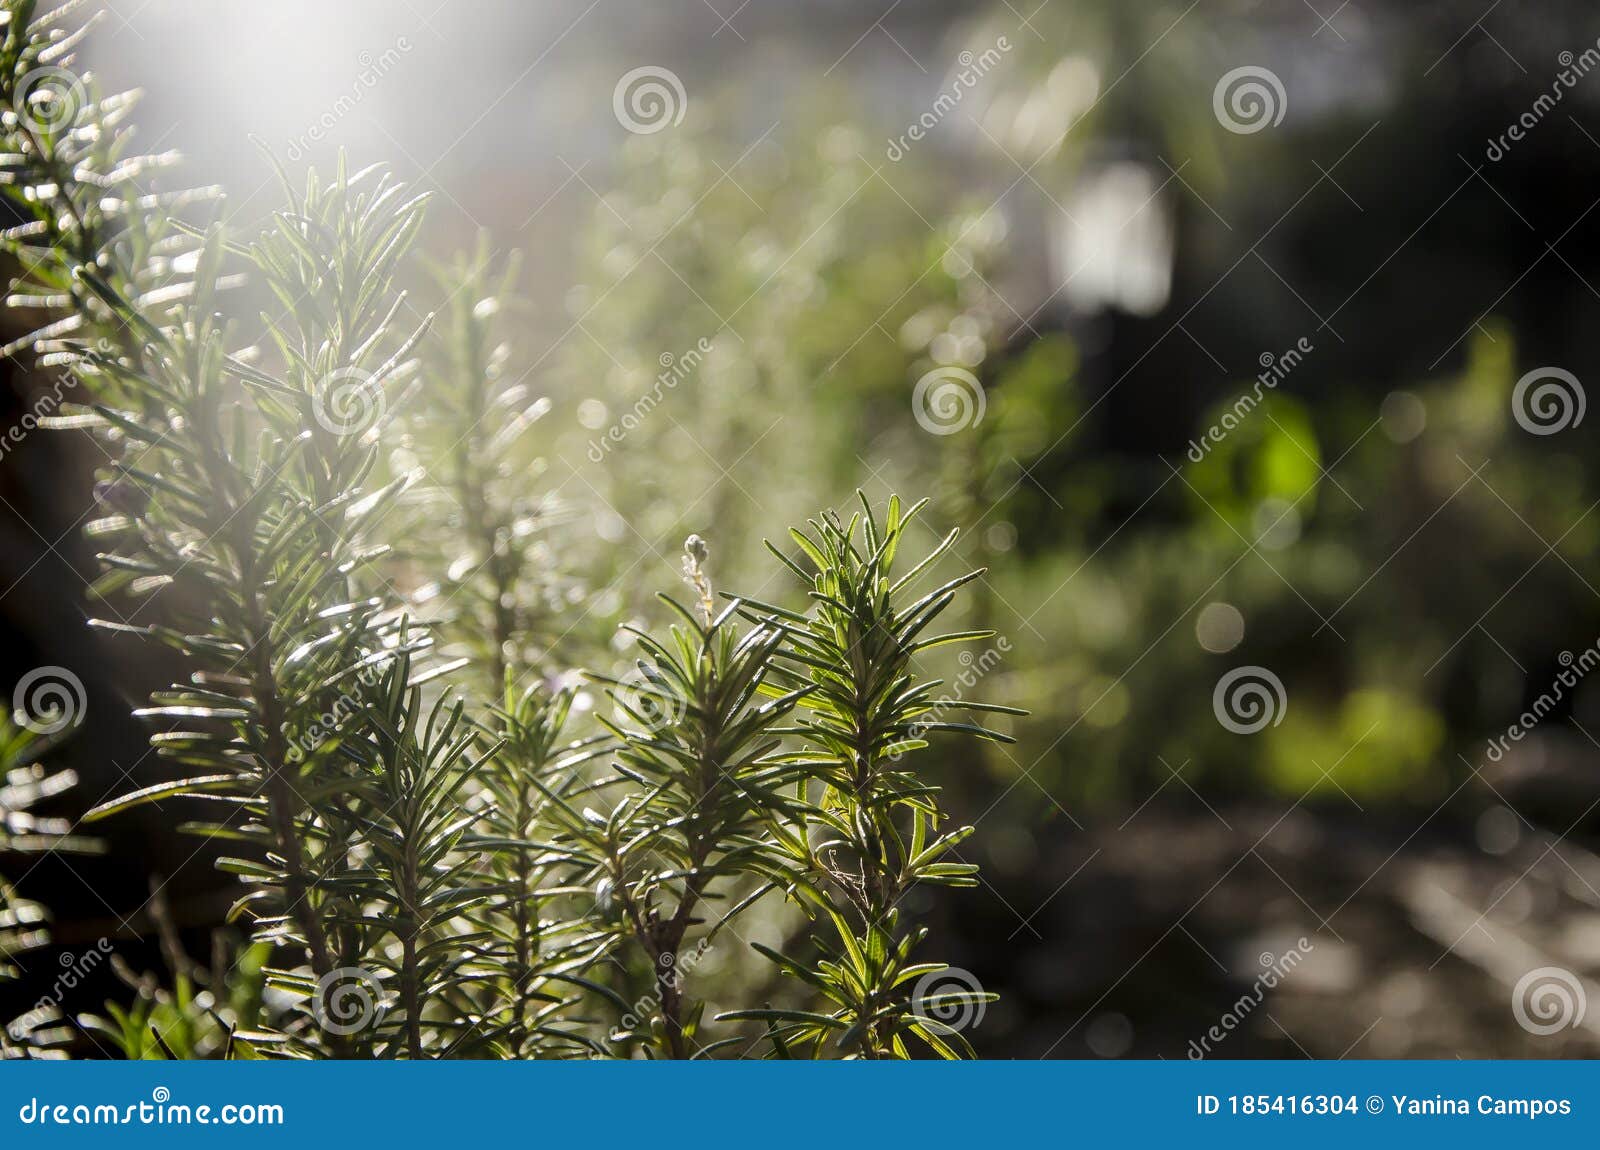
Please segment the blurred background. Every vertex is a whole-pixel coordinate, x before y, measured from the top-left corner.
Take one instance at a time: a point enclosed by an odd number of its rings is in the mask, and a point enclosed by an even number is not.
[[[987,566],[965,611],[997,638],[932,666],[954,693],[1029,708],[1010,746],[927,754],[985,878],[979,890],[917,895],[947,958],[1001,995],[968,1037],[988,1057],[1415,1057],[1600,1055],[1600,1012],[1578,1009],[1600,975],[1600,681],[1600,475],[1586,399],[1600,314],[1600,17],[1579,0],[1487,5],[1393,0],[738,0],[204,4],[193,0],[113,0],[84,57],[107,88],[141,86],[143,143],[184,153],[183,181],[225,184],[231,214],[256,221],[280,202],[267,152],[290,170],[384,161],[434,197],[423,246],[440,263],[473,244],[523,253],[514,367],[548,403],[524,477],[553,523],[529,542],[547,561],[550,658],[573,667],[619,661],[618,623],[660,620],[652,595],[679,587],[678,548],[691,530],[710,540],[718,586],[763,598],[789,594],[760,541],[854,494],[931,496],[926,540],[962,528],[951,566]],[[94,450],[65,435],[33,435],[0,461],[0,683],[47,663],[73,668],[88,686],[88,720],[56,757],[82,780],[58,814],[163,777],[127,708],[174,672],[149,650],[86,630]],[[158,876],[184,929],[207,929],[231,895],[193,845],[131,815],[107,824],[104,858],[45,858],[24,887],[55,910],[57,945],[149,936],[148,886]],[[6,365],[5,422],[26,411],[38,382]],[[395,447],[394,467],[430,462],[423,428]]]

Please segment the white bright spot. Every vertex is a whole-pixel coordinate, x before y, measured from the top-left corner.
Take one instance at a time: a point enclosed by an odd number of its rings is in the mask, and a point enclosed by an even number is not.
[[[1084,177],[1072,194],[1067,212],[1053,214],[1055,234],[1051,247],[1052,275],[1068,304],[1087,313],[1113,307],[1135,315],[1153,315],[1166,304],[1170,290],[1174,250],[1173,225],[1157,173],[1144,164],[1118,161]]]
[[[1271,550],[1282,550],[1290,546],[1299,539],[1301,531],[1301,518],[1297,509],[1293,504],[1280,498],[1267,498],[1258,505],[1253,516],[1252,532],[1258,542],[1258,546]]]
[[[1414,394],[1404,391],[1390,392],[1382,404],[1380,410],[1383,432],[1393,443],[1402,444],[1409,442],[1419,436],[1425,428],[1427,415],[1423,401]]]
[[[1245,621],[1241,612],[1231,604],[1224,602],[1213,602],[1204,607],[1196,618],[1195,631],[1197,639],[1202,648],[1211,653],[1225,653],[1232,650],[1243,641],[1245,630]]]

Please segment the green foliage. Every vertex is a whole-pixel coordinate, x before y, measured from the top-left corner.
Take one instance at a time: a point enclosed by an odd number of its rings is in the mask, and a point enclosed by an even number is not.
[[[142,715],[183,724],[153,740],[162,754],[202,773],[99,807],[97,817],[139,802],[195,793],[216,796],[232,809],[211,831],[269,847],[276,860],[260,878],[275,894],[274,928],[304,944],[319,976],[335,968],[315,881],[346,854],[345,828],[330,816],[348,780],[329,766],[337,746],[321,717],[337,713],[348,685],[403,647],[397,617],[378,596],[360,594],[364,567],[383,551],[370,534],[404,484],[399,480],[367,492],[376,450],[332,420],[329,393],[344,378],[360,378],[365,394],[381,404],[385,384],[404,374],[416,335],[394,343],[389,324],[398,305],[379,298],[373,286],[392,274],[395,246],[416,230],[420,205],[372,171],[348,180],[342,170],[327,189],[312,179],[289,213],[247,248],[232,247],[212,228],[198,262],[193,304],[175,304],[159,326],[92,272],[80,273],[146,342],[135,359],[83,350],[82,355],[161,415],[149,418],[99,402],[92,408],[103,424],[148,442],[151,464],[120,469],[113,481],[128,512],[101,520],[95,532],[117,547],[103,558],[109,568],[146,589],[175,586],[179,625],[107,625],[174,646],[194,667],[192,679],[158,695]],[[228,251],[244,258],[289,310],[266,324],[285,370],[270,374],[225,351],[216,298],[221,263]],[[266,890],[254,889],[240,905],[258,909]]]
[[[602,583],[626,570],[633,543],[716,523],[723,581],[758,588],[769,573],[759,540],[774,524],[800,521],[882,468],[882,487],[943,485],[939,501],[953,511],[962,472],[971,470],[961,444],[922,432],[909,417],[909,390],[934,366],[957,365],[985,375],[1016,319],[984,279],[1006,234],[1000,212],[949,212],[938,202],[934,175],[909,162],[890,169],[860,128],[810,115],[803,126],[786,122],[745,146],[688,131],[629,139],[612,189],[579,238],[581,286],[571,293],[573,315],[589,338],[573,338],[548,360],[548,371],[577,402],[578,424],[563,438],[559,420],[548,431],[557,452],[598,495],[602,519],[619,518],[620,541],[592,559]],[[863,468],[863,444],[872,444],[873,465]]]
[[[1013,708],[939,696],[940,679],[919,680],[912,661],[921,650],[993,636],[987,629],[925,635],[963,587],[983,574],[968,571],[912,599],[907,590],[953,546],[955,531],[900,575],[893,565],[923,504],[906,509],[892,496],[881,524],[863,495],[861,509],[846,522],[831,513],[790,534],[802,557],[797,561],[774,547],[773,552],[807,588],[813,607],[806,614],[762,604],[755,607],[785,628],[779,684],[799,684],[804,714],[795,731],[804,748],[786,757],[821,788],[796,828],[779,836],[781,847],[832,931],[817,938],[823,957],[809,967],[768,951],[784,971],[818,988],[834,1009],[829,1013],[780,1011],[736,1012],[735,1017],[759,1017],[773,1023],[773,1042],[788,1050],[804,1044],[819,1052],[827,1041],[868,1058],[907,1057],[904,1035],[913,1034],[943,1057],[966,1051],[965,1039],[938,1020],[930,1004],[911,1000],[914,979],[943,969],[943,964],[911,965],[909,955],[926,931],[900,929],[898,903],[915,884],[970,886],[976,882],[976,866],[945,860],[972,831],[970,826],[941,833],[937,790],[910,769],[905,757],[927,746],[928,733],[951,733],[1004,742],[1010,737],[971,722],[949,720],[947,711],[1022,714]],[[987,1001],[977,992],[938,1005]]]
[[[135,975],[114,955],[111,962],[134,995],[128,1003],[108,1002],[105,1015],[81,1014],[77,1023],[102,1053],[111,1050],[129,1060],[256,1058],[248,1037],[271,1044],[276,1035],[252,1035],[248,1029],[260,1018],[266,981],[264,964],[272,947],[262,942],[246,947],[227,967],[207,970],[196,965],[169,940],[168,954],[175,968],[169,989],[153,974]]]
[[[153,190],[150,181],[178,160],[174,153],[148,154],[137,151],[129,119],[137,104],[137,93],[101,94],[92,77],[72,74],[73,53],[95,20],[78,23],[73,17],[82,4],[70,2],[37,16],[35,0],[18,0],[5,6],[6,21],[0,48],[0,102],[4,105],[5,154],[0,157],[0,192],[26,222],[0,232],[0,248],[18,260],[23,273],[5,297],[9,307],[44,310],[52,319],[0,352],[8,356],[29,347],[49,369],[71,358],[63,340],[130,351],[140,341],[77,271],[82,268],[103,277],[115,295],[151,306],[184,296],[193,243],[171,230],[171,214],[215,199],[217,188]],[[113,377],[94,380],[102,395],[126,401]]]
[[[603,679],[618,710],[616,720],[600,719],[617,741],[614,766],[619,778],[599,789],[609,810],[558,804],[561,835],[620,935],[636,946],[653,971],[656,1010],[649,1012],[626,1011],[613,1041],[639,1044],[654,1055],[682,1058],[716,1049],[696,1043],[702,1005],[684,1003],[686,937],[712,913],[717,920],[700,933],[695,953],[708,946],[718,931],[786,876],[774,865],[767,823],[790,805],[783,792],[799,775],[781,756],[777,725],[806,691],[805,687],[762,700],[784,629],[759,625],[741,629],[735,602],[713,618],[703,541],[690,539],[685,568],[702,593],[698,614],[663,596],[681,619],[665,642],[636,631],[643,656],[628,677]],[[732,890],[746,895],[724,912],[711,909]]]
[[[605,1052],[582,1024],[573,1025],[582,1005],[571,997],[583,973],[609,952],[614,936],[570,908],[589,906],[591,889],[564,879],[571,870],[567,851],[543,841],[556,828],[556,807],[580,784],[582,764],[609,749],[603,733],[563,744],[575,691],[538,682],[518,692],[508,671],[502,704],[492,710],[488,725],[495,745],[478,776],[482,814],[472,846],[490,895],[484,912],[467,916],[488,934],[481,958],[493,975],[490,1007],[504,1031],[503,1048],[512,1057]]]
[[[495,267],[484,235],[474,251],[433,272],[445,305],[421,350],[425,383],[399,414],[405,434],[404,457],[429,461],[426,470],[404,501],[402,537],[411,541],[405,551],[415,570],[400,569],[398,577],[423,583],[413,599],[444,645],[469,655],[482,672],[481,688],[486,694],[500,690],[509,667],[532,666],[551,671],[568,625],[561,621],[563,585],[549,533],[572,518],[572,510],[539,485],[547,464],[535,451],[531,432],[550,410],[549,397],[538,394],[518,365],[509,331],[522,323],[525,305],[515,293],[520,262],[514,255]]]
[[[108,451],[91,535],[103,549],[98,595],[129,600],[126,620],[100,627],[175,651],[187,674],[136,713],[158,726],[150,741],[175,777],[100,804],[89,819],[179,799],[213,813],[181,828],[231,845],[220,866],[244,887],[230,914],[252,937],[232,971],[203,972],[166,945],[172,984],[128,976],[135,997],[79,1022],[128,1057],[704,1057],[749,1039],[742,1025],[714,1035],[685,980],[725,928],[770,895],[783,895],[838,932],[815,967],[768,950],[824,998],[838,1042],[809,1053],[905,1057],[908,1031],[943,1055],[957,1054],[898,988],[936,965],[907,964],[924,930],[900,927],[896,901],[914,883],[970,884],[974,868],[940,861],[967,832],[938,833],[937,791],[898,761],[930,730],[1002,736],[935,716],[937,681],[916,682],[909,664],[922,649],[988,632],[920,638],[970,575],[903,605],[902,591],[951,541],[891,584],[889,572],[911,512],[891,499],[887,519],[823,517],[802,549],[817,568],[807,613],[734,602],[717,610],[703,541],[690,537],[684,563],[697,606],[663,600],[680,619],[662,639],[635,628],[640,658],[627,676],[593,674],[617,708],[571,739],[577,693],[558,678],[556,627],[569,634],[553,558],[528,542],[562,518],[526,478],[532,451],[523,434],[546,406],[525,387],[494,321],[509,300],[514,268],[492,272],[483,249],[444,275],[444,330],[433,338],[396,285],[407,273],[425,202],[378,167],[307,179],[259,229],[172,224],[174,209],[203,198],[134,195],[148,164],[125,159],[124,100],[93,97],[43,129],[7,112],[7,192],[36,218],[6,239],[23,263],[12,296],[69,313],[30,340],[85,388],[59,425],[91,430]],[[24,0],[8,0],[4,70],[12,97],[36,65],[62,60],[77,36]],[[804,1013],[761,1016],[776,1051],[807,1044]],[[244,315],[242,283],[270,303],[256,320]],[[436,627],[454,657],[434,654]]]
[[[77,782],[71,771],[51,771],[43,761],[54,741],[15,724],[10,715],[0,711],[0,984],[19,979],[21,957],[49,944],[47,908],[19,893],[15,884],[36,857],[47,851],[64,851],[78,854],[99,852],[103,846],[96,840],[73,833],[69,819],[37,816],[31,808],[70,789]],[[69,1036],[56,1003],[50,1003],[18,1018],[0,1017],[0,1058],[43,1056],[66,1042]]]

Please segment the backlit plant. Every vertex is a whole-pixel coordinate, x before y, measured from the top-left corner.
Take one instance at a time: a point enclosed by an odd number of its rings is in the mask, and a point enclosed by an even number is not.
[[[563,518],[534,484],[521,432],[544,412],[496,325],[513,286],[480,251],[445,274],[441,320],[418,313],[403,290],[426,202],[379,167],[283,182],[283,205],[259,226],[172,216],[214,197],[144,191],[155,162],[126,156],[125,97],[101,98],[86,78],[39,96],[34,72],[65,68],[81,28],[6,0],[3,192],[29,221],[5,234],[19,267],[10,294],[54,316],[26,344],[83,385],[58,424],[91,431],[106,449],[94,535],[106,574],[94,590],[119,606],[109,631],[174,650],[186,674],[139,709],[171,777],[99,805],[92,819],[148,803],[206,812],[181,827],[227,845],[221,865],[242,887],[230,915],[251,930],[247,986],[267,985],[267,996],[192,993],[186,970],[92,1023],[130,1057],[696,1057],[756,1050],[787,1057],[907,1057],[912,1037],[943,1057],[968,1050],[915,988],[942,963],[912,961],[926,929],[904,921],[901,899],[914,884],[971,885],[975,868],[950,859],[969,828],[950,830],[912,755],[931,731],[1005,737],[944,716],[936,681],[916,677],[920,651],[988,632],[927,633],[972,574],[914,591],[951,539],[899,574],[893,566],[919,507],[823,515],[776,556],[809,596],[793,608],[714,594],[708,544],[692,536],[683,560],[694,603],[664,598],[670,630],[633,632],[633,666],[584,690],[562,664],[559,638],[583,622],[562,617],[558,567],[542,536]],[[814,925],[784,950],[760,948],[795,980],[789,1006],[731,1009],[709,1019],[693,968],[761,900],[788,901]],[[242,304],[250,292],[268,301],[258,319]]]

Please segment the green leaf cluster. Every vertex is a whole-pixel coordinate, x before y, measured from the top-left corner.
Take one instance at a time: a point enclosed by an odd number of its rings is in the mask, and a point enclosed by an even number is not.
[[[794,609],[733,597],[719,609],[705,541],[690,537],[683,562],[694,603],[660,597],[676,620],[665,632],[631,628],[632,669],[590,672],[611,713],[567,671],[557,637],[572,632],[555,555],[532,541],[560,524],[559,505],[538,491],[526,432],[546,407],[514,369],[500,318],[514,300],[514,268],[492,269],[485,247],[441,273],[438,327],[403,292],[427,201],[378,166],[282,183],[283,205],[254,228],[224,218],[207,194],[136,195],[156,161],[126,159],[125,98],[98,98],[85,80],[81,105],[42,130],[14,110],[4,113],[3,191],[33,217],[4,240],[20,263],[11,298],[64,314],[30,337],[45,370],[65,369],[85,386],[60,423],[92,433],[106,451],[94,524],[110,633],[170,648],[185,674],[138,710],[171,777],[99,805],[91,820],[149,803],[188,811],[178,827],[227,845],[219,866],[241,884],[229,917],[250,933],[234,974],[205,980],[174,955],[171,991],[137,979],[135,1000],[77,1020],[130,1057],[705,1057],[762,1042],[775,1056],[909,1057],[908,1034],[944,1057],[968,1050],[911,992],[938,964],[911,961],[926,929],[902,923],[899,900],[915,884],[971,885],[976,871],[953,854],[970,829],[943,830],[938,795],[907,759],[935,732],[1005,739],[977,723],[949,721],[937,681],[917,677],[919,652],[989,632],[926,633],[975,572],[918,595],[911,587],[947,553],[953,534],[900,574],[893,566],[921,506],[818,517],[778,558],[808,593]],[[759,908],[775,922],[785,902],[805,923],[783,947],[758,946],[789,978],[783,1006],[708,1012],[697,968]],[[7,0],[0,74],[12,99],[36,69],[65,61],[84,28],[68,29],[72,4],[39,18],[29,0]]]

